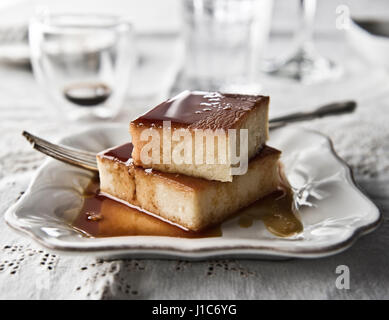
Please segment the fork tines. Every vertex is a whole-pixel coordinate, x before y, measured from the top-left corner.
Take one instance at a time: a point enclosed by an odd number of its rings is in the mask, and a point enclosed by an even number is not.
[[[96,153],[94,153],[70,147],[59,145],[54,144],[47,141],[43,139],[33,135],[26,131],[23,131],[22,135],[32,144],[34,149],[63,162],[83,168],[88,170],[97,171]]]

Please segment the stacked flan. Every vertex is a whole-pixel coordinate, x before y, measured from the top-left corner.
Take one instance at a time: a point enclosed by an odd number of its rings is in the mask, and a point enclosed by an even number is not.
[[[221,222],[234,213],[277,189],[279,185],[279,168],[278,164],[281,152],[266,145],[268,137],[268,119],[269,97],[249,95],[229,94],[214,92],[186,91],[162,103],[131,122],[129,130],[132,137],[132,142],[106,150],[98,154],[97,159],[100,177],[100,189],[102,193],[149,213],[193,231],[198,231]]]

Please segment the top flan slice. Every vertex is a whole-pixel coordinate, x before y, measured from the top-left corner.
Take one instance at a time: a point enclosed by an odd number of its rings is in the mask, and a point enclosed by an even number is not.
[[[164,102],[152,109],[130,123],[130,131],[134,147],[132,155],[135,164],[144,168],[153,168],[163,172],[176,173],[213,180],[226,182],[232,180],[233,175],[246,174],[248,161],[262,148],[268,138],[268,117],[269,97],[257,95],[247,95],[197,91],[184,91],[175,97]]]

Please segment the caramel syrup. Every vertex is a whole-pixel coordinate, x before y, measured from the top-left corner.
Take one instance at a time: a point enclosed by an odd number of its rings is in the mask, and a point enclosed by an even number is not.
[[[252,205],[242,211],[239,217],[239,225],[243,228],[250,228],[253,224],[254,220],[261,220],[264,224],[268,231],[280,237],[289,237],[302,232],[303,226],[301,222],[297,217],[297,211],[294,207],[293,202],[293,194],[291,190],[279,190],[259,200]]]
[[[100,194],[98,188],[100,182],[96,179],[91,182],[84,194],[84,204],[78,216],[73,223],[73,227],[80,231],[87,236],[96,237],[129,236],[165,236],[185,238],[218,237],[222,235],[220,225],[201,232],[195,232],[189,231],[170,223],[164,221],[133,207],[131,207]]]
[[[248,95],[232,94],[213,92],[191,91],[184,91],[176,96],[160,104],[141,116],[137,119],[132,121],[132,125],[149,125],[162,125],[163,121],[170,121],[174,127],[184,127],[202,129],[228,129],[225,126],[233,125],[235,121],[254,108],[259,104],[264,104],[268,101],[268,97]],[[218,120],[211,122],[209,118]],[[226,118],[226,122],[221,120]]]
[[[99,182],[96,178],[89,185],[84,194],[84,204],[79,214],[73,223],[73,227],[87,236],[92,237],[133,236],[164,236],[184,238],[193,238],[218,237],[222,236],[221,226],[216,226],[204,231],[198,232],[189,231],[164,221],[133,207],[131,207],[102,195],[98,193]],[[233,215],[231,218],[238,216],[239,226],[243,228],[247,228],[252,227],[254,220],[262,220],[268,231],[280,237],[289,237],[300,233],[303,229],[303,225],[296,215],[297,211],[294,207],[293,202],[293,192],[283,184],[279,190],[259,200],[250,206]]]

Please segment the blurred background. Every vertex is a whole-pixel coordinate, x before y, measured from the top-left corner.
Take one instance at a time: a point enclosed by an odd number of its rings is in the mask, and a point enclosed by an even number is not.
[[[57,0],[2,0],[0,6],[0,78],[0,91],[2,95],[2,114],[12,118],[27,119],[43,116],[58,120],[58,114],[75,115],[70,117],[61,115],[60,121],[84,119],[85,114],[98,120],[127,121],[165,99],[185,89],[217,90],[270,95],[272,99],[271,116],[312,108],[324,103],[345,99],[357,99],[362,77],[366,90],[382,77],[386,77],[385,64],[374,55],[375,38],[357,25],[348,21],[348,16],[365,21],[389,21],[389,6],[386,0],[353,0],[308,1],[257,0],[240,1],[228,7],[218,1],[196,0],[146,0],[142,1],[96,0],[61,1]],[[56,22],[46,20],[28,33],[28,24],[35,17],[69,14],[119,15],[131,25],[130,35],[112,31],[115,44],[109,49],[111,62],[103,63],[103,56],[86,55],[80,58],[65,56],[70,44],[78,48],[77,31],[71,36],[62,37],[67,28],[51,33],[44,28]],[[299,47],[313,35],[314,51],[302,52],[315,60],[315,65],[304,64],[295,66],[288,64],[288,59],[301,55]],[[95,82],[84,84],[90,79],[93,67],[98,78]],[[97,94],[97,101],[84,99],[89,94]],[[102,40],[105,36],[92,30],[93,37]],[[94,101],[102,104],[92,113]],[[310,73],[309,67],[319,69],[318,73]],[[119,36],[123,38],[124,45],[119,44]],[[385,43],[380,56],[385,55]],[[52,57],[55,50],[60,56]],[[29,49],[28,38],[33,43]]]

